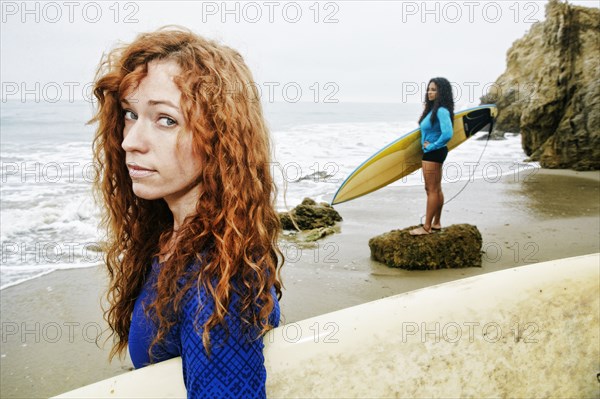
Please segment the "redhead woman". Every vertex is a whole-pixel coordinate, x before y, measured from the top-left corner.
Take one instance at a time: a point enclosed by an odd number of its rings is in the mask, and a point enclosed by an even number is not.
[[[447,144],[452,137],[453,131],[454,107],[452,89],[449,80],[439,77],[430,80],[425,99],[425,108],[419,120],[421,131],[421,141],[423,153],[422,162],[422,167],[427,199],[425,222],[419,227],[410,231],[410,235],[424,235],[429,234],[436,230],[441,230],[441,215],[444,199],[441,185],[442,175],[442,167],[448,152]]]
[[[128,349],[136,369],[177,356],[182,356],[183,377],[189,397],[265,397],[265,374],[262,336],[279,323],[279,300],[281,296],[280,267],[284,259],[277,246],[280,224],[274,207],[275,189],[269,167],[270,145],[268,133],[251,73],[238,52],[179,27],[164,27],[154,32],[141,34],[131,43],[112,50],[102,61],[95,80],[94,94],[98,101],[97,113],[91,121],[98,124],[94,144],[94,155],[98,168],[95,188],[103,204],[103,223],[107,231],[106,263],[110,279],[105,316],[112,332],[113,346],[110,356],[121,355]],[[251,92],[242,94],[241,87]]]

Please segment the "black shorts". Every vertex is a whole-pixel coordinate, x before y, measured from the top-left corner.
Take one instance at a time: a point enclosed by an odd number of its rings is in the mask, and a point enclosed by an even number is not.
[[[433,151],[428,152],[423,154],[422,160],[425,161],[435,162],[438,163],[443,164],[447,156],[448,152],[448,148],[445,146],[443,147]]]

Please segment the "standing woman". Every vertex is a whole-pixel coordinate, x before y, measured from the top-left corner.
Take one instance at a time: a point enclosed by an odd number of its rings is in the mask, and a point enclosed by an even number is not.
[[[426,216],[424,225],[410,231],[410,235],[426,235],[435,230],[441,230],[441,213],[444,202],[444,198],[441,185],[442,175],[442,165],[446,158],[448,151],[446,144],[451,140],[453,132],[454,104],[451,84],[447,79],[439,77],[430,80],[425,99],[425,108],[419,120],[421,131],[421,141],[423,153],[422,162],[422,167],[427,197]]]
[[[277,246],[280,224],[274,208],[275,188],[269,169],[270,143],[257,91],[251,74],[238,52],[179,27],[165,27],[151,33],[140,34],[132,43],[112,50],[101,63],[95,80],[94,94],[98,101],[98,110],[91,122],[98,122],[94,145],[94,157],[99,169],[94,186],[104,205],[103,224],[107,229],[106,263],[110,279],[105,315],[114,339],[110,359],[128,349],[136,369],[177,356],[182,356],[183,377],[189,397],[265,397],[265,376],[262,335],[279,324],[280,268],[283,258]]]

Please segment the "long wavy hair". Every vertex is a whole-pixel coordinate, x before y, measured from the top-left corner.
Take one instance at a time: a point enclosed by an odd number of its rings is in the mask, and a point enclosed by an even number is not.
[[[258,92],[250,71],[237,51],[197,35],[182,26],[165,26],[154,32],[140,34],[132,43],[118,47],[103,56],[96,74],[93,90],[97,103],[97,112],[89,122],[98,124],[93,144],[94,160],[96,164],[95,194],[103,205],[102,225],[107,229],[105,259],[110,281],[107,296],[109,306],[104,312],[113,342],[110,358],[122,355],[127,346],[133,308],[155,256],[159,256],[173,234],[173,217],[164,199],[145,200],[134,195],[122,147],[124,119],[120,100],[147,75],[149,62],[155,60],[174,60],[182,71],[175,81],[181,93],[181,107],[185,120],[185,129],[193,134],[193,151],[200,159],[199,196],[195,214],[187,218],[177,232],[177,244],[161,268],[155,286],[156,296],[145,312],[157,324],[157,333],[150,347],[163,342],[182,308],[182,300],[189,289],[204,289],[214,301],[214,312],[201,327],[204,347],[210,355],[210,330],[219,324],[226,328],[225,319],[233,292],[239,295],[239,308],[243,326],[263,334],[270,329],[269,316],[276,305],[271,291],[273,287],[281,299],[280,269],[284,259],[277,245],[280,223],[275,207],[276,189],[269,169],[271,150],[268,130],[264,120]],[[201,267],[189,268],[196,261]]]
[[[454,102],[451,83],[445,78],[441,77],[431,78],[427,86],[428,89],[431,82],[435,83],[437,87],[437,94],[435,100],[431,101],[428,98],[427,91],[425,94],[424,104],[425,106],[422,114],[418,122],[420,124],[430,111],[433,111],[430,120],[432,125],[437,121],[437,112],[440,106],[445,107],[450,113],[452,124],[454,123]]]

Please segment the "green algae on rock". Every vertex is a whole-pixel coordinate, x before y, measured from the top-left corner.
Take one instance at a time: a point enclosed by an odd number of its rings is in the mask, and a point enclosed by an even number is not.
[[[289,212],[280,212],[279,215],[283,230],[311,230],[325,227],[334,226],[337,221],[342,221],[342,218],[336,210],[327,203],[323,202],[318,204],[313,200],[309,198],[305,198],[300,205],[297,206]]]
[[[313,229],[306,232],[304,238],[305,241],[315,241],[321,238],[323,238],[329,235],[336,233],[337,231],[335,228],[331,227],[321,227],[319,228]]]
[[[389,266],[409,270],[429,270],[449,268],[481,267],[481,261],[482,237],[477,227],[467,224],[452,225],[432,234],[419,236],[411,236],[409,232],[414,226],[399,230],[393,230],[370,239],[369,244],[372,258]]]

